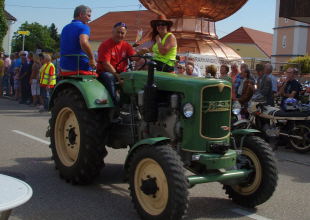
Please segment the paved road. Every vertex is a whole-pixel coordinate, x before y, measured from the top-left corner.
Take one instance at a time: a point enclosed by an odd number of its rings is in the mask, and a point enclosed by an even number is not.
[[[17,177],[27,182],[33,187],[34,195],[29,202],[13,211],[11,220],[70,220],[139,219],[130,201],[127,184],[122,183],[122,167],[126,154],[126,150],[110,150],[106,160],[106,166],[95,183],[89,186],[73,186],[60,179],[51,160],[51,153],[46,143],[31,139],[13,131],[15,130],[29,134],[42,139],[48,141],[44,136],[49,117],[49,113],[40,114],[34,109],[10,100],[0,99],[0,173]],[[245,209],[234,204],[225,196],[220,184],[216,183],[199,185],[190,190],[190,201],[189,212],[185,219],[257,219],[310,220],[310,214],[310,154],[303,155],[297,154],[292,151],[281,148],[277,153],[279,172],[279,183],[276,193],[269,201],[253,210]]]

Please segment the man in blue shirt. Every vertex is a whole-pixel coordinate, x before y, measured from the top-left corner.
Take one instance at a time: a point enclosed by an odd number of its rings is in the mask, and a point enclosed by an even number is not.
[[[91,10],[88,6],[81,5],[75,8],[74,15],[74,20],[69,24],[64,27],[61,34],[61,54],[60,65],[62,72],[67,72],[81,70],[88,71],[96,67],[95,59],[89,43],[90,29],[87,24],[91,19]],[[68,55],[72,55],[75,54],[83,55],[78,58],[77,56],[65,56]]]

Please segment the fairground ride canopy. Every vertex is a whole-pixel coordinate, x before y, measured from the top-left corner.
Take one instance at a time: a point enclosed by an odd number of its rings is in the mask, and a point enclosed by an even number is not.
[[[248,0],[140,0],[141,3],[148,9],[158,14],[164,15],[168,18],[191,17],[201,17],[209,19],[215,22],[226,18],[230,16],[240,9]]]

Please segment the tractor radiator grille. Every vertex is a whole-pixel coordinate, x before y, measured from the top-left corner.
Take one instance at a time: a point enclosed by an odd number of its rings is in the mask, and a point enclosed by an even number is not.
[[[221,83],[220,84],[204,87],[201,92],[201,126],[200,130],[201,132],[201,136],[208,139],[220,139],[224,138],[228,136],[230,131],[231,104],[231,88],[228,86]]]

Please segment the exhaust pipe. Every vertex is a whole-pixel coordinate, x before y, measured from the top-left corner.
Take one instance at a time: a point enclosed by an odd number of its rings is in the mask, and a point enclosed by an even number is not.
[[[158,112],[157,99],[157,87],[154,82],[154,76],[156,68],[156,62],[152,61],[151,60],[148,64],[148,74],[147,83],[144,87],[144,99],[143,97],[144,104],[143,111],[144,121],[149,122],[156,122],[158,117]]]
[[[279,133],[279,135],[285,136],[291,138],[298,139],[299,140],[303,140],[303,137],[295,135],[291,135],[284,133]]]

